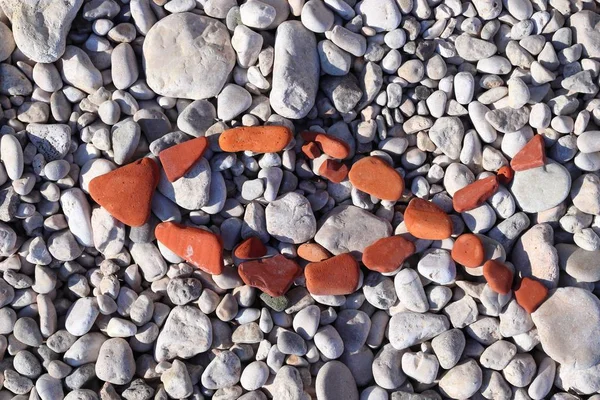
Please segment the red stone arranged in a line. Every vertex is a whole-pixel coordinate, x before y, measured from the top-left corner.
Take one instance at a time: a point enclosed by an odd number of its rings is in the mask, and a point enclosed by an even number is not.
[[[223,151],[228,152],[251,151],[255,153],[273,153],[281,151],[289,144],[293,137],[291,132],[287,127],[271,125],[271,126],[238,127],[224,131],[219,137],[219,146]]]
[[[390,237],[382,238],[378,240],[364,249],[362,257],[362,261],[365,266],[371,270],[385,274],[394,272],[400,268],[405,260],[407,258],[415,252],[415,247],[413,243],[400,236],[392,236]]]
[[[431,240],[441,240],[449,238],[452,233],[452,220],[443,210],[433,203],[419,198],[413,198],[410,202],[404,213],[404,221],[407,229],[411,234],[417,238]]]
[[[456,192],[453,197],[453,206],[456,211],[460,213],[471,210],[480,206],[490,197],[496,192],[499,186],[497,176],[493,175],[482,179],[477,180],[461,189]]]
[[[502,294],[508,294],[511,290],[513,279],[513,273],[507,266],[500,262],[495,260],[488,260],[483,267],[483,274],[490,288],[497,293]]]
[[[352,293],[358,288],[360,276],[360,268],[358,263],[349,253],[341,254],[320,262],[316,262],[308,264],[305,269],[306,288],[312,295],[347,295]]]
[[[248,285],[256,288],[264,292],[273,297],[278,297],[285,294],[292,284],[295,278],[301,274],[302,270],[296,262],[287,258],[282,255],[277,255],[273,257],[249,261],[240,264],[238,268],[238,272],[243,281]]]
[[[137,161],[95,178],[89,183],[89,193],[93,200],[104,208],[116,219],[127,225],[135,227],[141,226],[148,220],[151,210],[152,197],[159,181],[159,169],[157,163],[149,158],[143,158]]]
[[[511,167],[514,171],[520,171],[540,167],[544,165],[546,161],[545,149],[543,135],[535,135],[513,158],[510,163]]]
[[[304,131],[300,134],[304,141],[317,143],[320,150],[324,153],[333,158],[340,159],[346,159],[350,154],[350,148],[347,143],[340,139],[328,134],[317,132]]]
[[[204,271],[214,275],[218,275],[222,273],[224,268],[223,259],[223,246],[220,237],[212,232],[203,229],[187,226],[173,222],[164,222],[157,225],[155,229],[155,236],[162,244],[174,253],[185,260],[189,263]]]
[[[361,159],[353,164],[348,175],[350,181],[355,188],[383,200],[396,201],[401,198],[404,187],[404,181],[401,175],[387,163],[379,157],[369,156]]]
[[[521,281],[519,286],[515,292],[515,296],[517,303],[529,313],[533,313],[544,301],[547,297],[548,293],[548,289],[542,282],[525,276]]]
[[[454,261],[468,268],[475,268],[480,266],[484,263],[485,251],[482,242],[475,234],[461,234],[456,240],[451,252],[451,256]]]
[[[203,155],[208,147],[208,141],[206,137],[199,137],[171,147],[164,150],[159,153],[159,158],[164,171],[169,181],[173,182],[184,176]]]

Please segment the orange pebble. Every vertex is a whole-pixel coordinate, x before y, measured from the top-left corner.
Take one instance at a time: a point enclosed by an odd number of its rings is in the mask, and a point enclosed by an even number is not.
[[[543,302],[546,298],[548,294],[548,288],[541,282],[525,276],[521,281],[519,287],[515,292],[515,296],[517,303],[529,313],[533,313]]]
[[[536,135],[512,158],[510,165],[514,171],[520,171],[540,167],[544,165],[546,161],[544,140],[542,135]]]
[[[316,295],[345,295],[353,293],[356,290],[359,283],[360,271],[357,261],[348,253],[344,253],[320,262],[311,263],[307,265],[305,269],[306,287],[311,294]]]
[[[328,159],[323,162],[319,168],[319,175],[335,183],[339,183],[343,181],[347,177],[348,173],[348,167],[344,164],[332,159]]]
[[[224,131],[219,137],[219,145],[222,150],[226,152],[251,151],[255,153],[273,153],[281,151],[289,144],[292,139],[292,134],[290,130],[283,126],[270,125],[268,126],[238,127]]]
[[[421,239],[436,240],[442,240],[450,237],[452,233],[452,222],[449,216],[443,210],[433,203],[419,198],[413,198],[406,209],[404,215],[404,220],[407,230],[414,236]]]
[[[159,153],[159,158],[165,174],[170,182],[173,182],[184,176],[203,155],[208,147],[208,141],[206,137],[199,137],[171,147],[164,150]]]
[[[371,270],[383,273],[391,273],[399,269],[407,258],[415,252],[415,247],[413,243],[400,236],[393,236],[382,238],[378,240],[364,249],[362,257],[362,261],[365,266]]]
[[[361,159],[353,164],[348,175],[353,186],[362,191],[383,200],[396,201],[401,198],[404,187],[404,181],[401,175],[382,159],[378,157],[369,156]]]
[[[252,236],[247,239],[241,243],[236,247],[234,252],[234,256],[240,259],[248,259],[259,258],[265,256],[267,252],[265,245],[256,237]]]
[[[453,207],[459,213],[471,210],[480,206],[491,196],[498,190],[498,181],[496,175],[477,180],[461,189],[456,192],[453,197]]]
[[[508,185],[512,180],[514,176],[514,171],[508,166],[502,166],[497,172],[498,181],[504,185]]]
[[[331,257],[331,254],[322,246],[317,243],[304,243],[299,246],[297,250],[298,256],[303,259],[310,262],[319,262],[327,259]]]
[[[483,267],[483,275],[491,289],[497,293],[502,294],[508,294],[512,288],[513,275],[512,271],[504,264],[495,260],[488,260]]]
[[[308,142],[316,142],[324,153],[336,159],[344,159],[348,157],[350,153],[350,146],[342,140],[334,136],[323,133],[305,131],[301,133],[301,137]]]
[[[279,254],[273,257],[249,261],[239,264],[238,272],[243,281],[248,285],[259,289],[273,297],[283,296],[291,286],[294,280],[302,271],[300,267],[297,263]]]
[[[483,265],[485,253],[483,245],[479,237],[473,234],[461,234],[456,240],[451,252],[452,259],[456,262],[468,268],[475,268]]]
[[[220,237],[212,232],[203,229],[187,226],[173,222],[162,222],[155,227],[155,236],[162,244],[187,262],[199,268],[204,271],[214,275],[220,275],[223,271],[223,248]]]
[[[315,159],[321,155],[321,151],[318,146],[318,145],[313,142],[309,142],[309,143],[304,144],[301,149],[303,153],[304,154],[305,154],[307,158],[311,159]]]
[[[89,193],[93,200],[104,208],[116,219],[127,225],[136,227],[144,224],[150,217],[152,197],[159,180],[159,168],[155,161],[149,158],[142,159],[92,179],[89,185]]]

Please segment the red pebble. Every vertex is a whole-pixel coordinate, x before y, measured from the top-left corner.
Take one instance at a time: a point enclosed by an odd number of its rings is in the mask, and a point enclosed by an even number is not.
[[[484,261],[485,251],[481,241],[475,234],[461,234],[456,240],[451,252],[451,256],[454,261],[468,268],[475,268],[481,266]]]
[[[217,276],[223,272],[223,248],[221,240],[219,236],[210,231],[198,228],[186,226],[175,222],[164,222],[157,225],[155,229],[155,236],[162,244],[187,262],[206,272]]]
[[[305,269],[306,287],[311,294],[318,295],[347,295],[352,293],[356,290],[359,283],[360,270],[357,261],[348,253],[344,253],[320,262],[311,263],[307,265]]]
[[[344,164],[336,160],[330,159],[326,159],[321,165],[319,169],[319,175],[335,183],[339,183],[343,181],[347,177],[348,173],[348,167]]]
[[[525,277],[521,280],[519,288],[515,292],[515,296],[517,303],[529,313],[533,313],[543,302],[547,298],[548,290],[544,284],[534,279],[527,277]]]
[[[164,150],[159,153],[159,157],[164,171],[169,181],[173,182],[184,176],[203,155],[208,147],[208,140],[204,137],[199,137],[171,147]]]
[[[350,146],[342,140],[334,136],[323,133],[305,131],[301,133],[301,137],[307,142],[316,142],[324,153],[336,159],[344,159],[348,157],[350,153]]]
[[[234,252],[234,256],[240,259],[250,259],[259,258],[265,256],[267,252],[265,245],[256,237],[252,236],[247,239],[241,243],[235,248]]]
[[[457,191],[453,197],[453,207],[459,213],[471,210],[480,206],[498,190],[498,182],[497,177],[494,175],[476,181]]]
[[[497,293],[502,294],[508,294],[512,288],[513,275],[512,271],[504,264],[495,260],[488,260],[483,267],[483,275],[491,289]]]
[[[413,243],[400,236],[393,236],[382,238],[378,240],[364,249],[362,257],[362,261],[365,266],[371,270],[383,273],[391,273],[399,269],[407,258],[415,252],[415,247]]]
[[[410,202],[404,213],[404,220],[407,230],[414,236],[421,239],[434,240],[441,240],[449,238],[452,233],[452,220],[443,210],[433,203],[419,198],[413,198]]]
[[[304,144],[301,149],[303,154],[305,154],[307,158],[311,159],[315,159],[321,155],[321,151],[316,143],[312,142],[307,142],[309,143]]]
[[[536,135],[512,158],[510,165],[514,171],[520,171],[540,167],[544,165],[546,161],[544,141],[542,135]]]
[[[355,188],[383,200],[396,201],[401,198],[404,187],[404,181],[401,175],[386,162],[380,158],[375,156],[369,156],[361,159],[353,164],[348,175],[350,181]]]
[[[509,167],[511,166],[502,166],[497,172],[498,181],[504,185],[508,185],[512,180],[514,176],[514,171]]]
[[[89,193],[93,200],[104,208],[116,219],[127,225],[136,227],[144,224],[150,217],[152,197],[159,180],[159,168],[155,161],[149,158],[142,159],[95,178],[89,183]]]
[[[259,289],[273,297],[278,297],[284,295],[290,287],[295,279],[302,271],[298,264],[292,260],[288,259],[282,255],[276,255],[276,256],[268,258],[244,262],[238,267],[238,272],[243,281],[248,285]]]

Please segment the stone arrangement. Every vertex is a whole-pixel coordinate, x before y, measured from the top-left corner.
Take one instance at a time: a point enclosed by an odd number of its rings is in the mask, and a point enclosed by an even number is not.
[[[600,399],[600,34],[600,5],[587,0],[0,0],[0,400],[203,400],[297,400]]]

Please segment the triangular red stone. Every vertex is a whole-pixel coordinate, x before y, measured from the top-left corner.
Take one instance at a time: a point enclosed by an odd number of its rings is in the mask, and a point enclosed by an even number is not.
[[[89,192],[93,200],[104,208],[116,219],[129,226],[141,226],[148,220],[151,210],[152,197],[159,180],[159,168],[155,161],[149,158],[144,158],[95,178],[89,183]]]
[[[208,146],[208,140],[204,137],[199,137],[194,139],[184,142],[161,151],[158,155],[165,173],[169,181],[173,182],[184,176],[201,157],[202,157]]]
[[[513,158],[511,161],[511,168],[515,171],[520,171],[540,167],[544,165],[546,161],[544,142],[542,135],[535,135]]]

